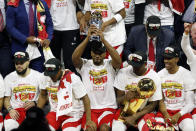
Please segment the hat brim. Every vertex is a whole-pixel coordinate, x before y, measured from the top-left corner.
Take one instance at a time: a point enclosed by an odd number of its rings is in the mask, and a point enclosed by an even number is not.
[[[28,59],[20,58],[15,58],[14,60],[15,64],[17,62],[24,62],[28,61]]]
[[[58,70],[54,71],[44,71],[44,75],[47,76],[55,76],[58,72]]]
[[[128,64],[132,65],[134,67],[139,67],[143,65],[145,63],[141,63],[130,61],[128,61]]]
[[[153,30],[148,28],[147,27],[147,31],[150,36],[158,36],[160,33],[160,29]]]
[[[164,53],[163,57],[166,58],[171,58],[169,59],[174,58],[175,58],[175,56],[167,54]]]

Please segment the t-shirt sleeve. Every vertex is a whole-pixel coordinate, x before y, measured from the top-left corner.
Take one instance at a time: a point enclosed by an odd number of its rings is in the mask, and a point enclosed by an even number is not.
[[[11,96],[12,94],[12,90],[10,89],[12,89],[11,85],[11,81],[10,81],[9,77],[6,77],[4,81],[5,87],[5,96]]]
[[[80,99],[81,98],[87,94],[87,91],[84,85],[81,80],[77,75],[73,74],[71,76],[72,81],[72,85],[73,93],[76,99]]]
[[[49,87],[49,83],[50,77],[42,75],[41,77],[40,86],[40,90],[46,90],[47,87]]]
[[[84,10],[86,11],[90,11],[90,3],[91,5],[90,0],[85,0]]]
[[[185,89],[184,90],[186,91],[195,90],[196,88],[194,85],[195,80],[194,79],[190,71],[187,71],[187,72],[183,74],[184,78],[184,83],[185,87],[184,85]]]
[[[125,88],[126,85],[124,84],[127,82],[124,82],[123,71],[123,69],[122,69],[120,70],[119,70],[118,74],[116,76],[114,81],[114,85],[113,86],[118,89],[121,90],[123,90],[124,92]]]
[[[85,69],[86,65],[88,61],[87,59],[83,59],[82,57],[82,61],[83,63],[81,68],[76,68],[76,70],[79,74],[83,74],[82,73]]]
[[[154,101],[161,100],[162,99],[162,95],[161,82],[160,78],[157,76],[159,75],[153,77],[155,78],[153,80],[156,86],[156,90],[153,95],[149,100],[150,101]]]
[[[1,75],[0,73],[0,98],[3,98],[4,97],[5,89],[4,81],[2,76]]]
[[[120,10],[124,8],[124,5],[123,0],[109,0],[110,2],[111,8],[112,6],[112,11],[115,13],[119,12]]]

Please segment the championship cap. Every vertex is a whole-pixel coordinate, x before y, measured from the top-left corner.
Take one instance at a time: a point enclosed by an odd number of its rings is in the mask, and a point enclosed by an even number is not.
[[[144,64],[147,60],[147,55],[144,53],[140,51],[138,51],[134,52],[134,53],[130,55],[128,62],[128,64],[132,65],[134,67],[138,67]]]
[[[149,17],[148,17],[146,22],[147,28],[147,33],[151,36],[158,36],[160,32],[161,26],[160,18],[156,16],[151,16]]]
[[[14,61],[16,62],[20,61],[21,62],[25,62],[29,60],[29,54],[28,53],[23,51],[18,51],[20,52],[16,52],[14,55]]]
[[[58,73],[59,69],[61,69],[62,66],[60,61],[59,60],[55,58],[52,58],[48,60],[45,64],[45,68],[44,75],[47,76],[54,76]]]
[[[169,46],[165,48],[164,55],[165,58],[170,58],[179,57],[180,51],[178,47],[174,45],[170,46]]]

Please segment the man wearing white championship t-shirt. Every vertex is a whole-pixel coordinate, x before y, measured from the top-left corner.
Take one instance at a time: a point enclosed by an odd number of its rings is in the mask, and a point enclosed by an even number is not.
[[[84,108],[87,115],[87,120],[86,125],[91,128],[91,131],[96,131],[96,127],[95,123],[91,121],[90,106],[90,101],[87,94],[86,89],[83,84],[79,77],[73,73],[69,70],[63,70],[62,67],[61,63],[58,59],[54,58],[48,60],[45,64],[46,69],[44,73],[45,77],[44,85],[41,91],[38,101],[38,107],[43,108],[49,96],[49,100],[51,108],[50,112],[48,113],[46,117],[48,121],[51,131],[54,131],[59,129],[60,128],[64,131],[80,131],[81,129],[81,122],[84,110]]]
[[[2,130],[3,126],[3,116],[1,112],[3,107],[3,102],[4,98],[5,88],[4,81],[2,76],[0,73],[0,131]]]
[[[77,47],[72,56],[73,63],[77,70],[80,74],[82,78],[82,80],[84,84],[87,88],[88,95],[90,99],[91,104],[91,108],[92,120],[96,123],[99,130],[101,131],[110,130],[114,114],[116,111],[117,106],[116,101],[115,92],[113,86],[114,78],[116,74],[116,71],[120,68],[121,62],[120,56],[119,55],[115,49],[106,41],[101,30],[99,30],[93,25],[91,25],[88,31],[88,34],[85,40]],[[91,52],[92,60],[82,59],[81,57],[87,45],[87,44],[91,45]],[[92,34],[96,34],[100,36],[100,41],[89,41]],[[113,60],[105,59],[106,52],[106,48]],[[83,124],[82,124],[83,128],[89,128]]]
[[[191,72],[186,69],[182,67],[177,65],[177,64],[179,60],[179,48],[176,46],[170,46],[165,48],[164,57],[165,68],[158,72],[159,77],[160,75],[163,95],[164,96],[163,100],[160,101],[159,106],[160,112],[157,113],[156,117],[157,121],[163,122],[167,125],[176,129],[180,128],[183,131],[194,131],[194,124],[192,119],[192,115],[189,113],[193,110],[194,106],[194,92],[195,88],[194,84],[194,80],[191,74]]]
[[[195,32],[192,31],[194,30],[192,29],[196,27],[196,23],[193,24],[191,28],[191,25],[192,24],[185,23],[184,26],[184,30],[185,28],[184,33],[182,38],[181,45],[182,49],[186,55],[188,61],[186,62],[189,64],[192,74],[192,75],[195,80],[195,85],[196,83],[196,55],[195,55],[193,50],[190,45],[190,38],[189,34],[190,30],[192,27],[191,34]],[[195,108],[192,112],[192,116],[194,121],[195,131],[196,131],[196,92],[195,94],[195,101],[194,99],[195,104],[194,108]]]
[[[123,0],[85,0],[85,4],[84,9],[86,11],[85,16],[87,23],[90,19],[90,17],[92,13],[96,11],[100,11],[102,15],[102,18],[103,22],[101,28],[102,32],[103,31],[105,39],[111,44],[111,46],[115,48],[119,54],[121,56],[122,56],[123,46],[126,41],[126,33],[125,28],[124,19],[126,15],[125,9],[124,7]],[[106,57],[107,59],[109,56],[109,54],[107,54]]]
[[[152,112],[155,108],[158,102],[157,101],[162,99],[161,87],[160,80],[157,73],[152,69],[147,69],[147,57],[145,53],[141,52],[137,51],[139,52],[135,52],[132,54],[128,63],[132,64],[127,67],[120,70],[115,78],[114,87],[118,89],[117,94],[117,100],[119,107],[122,105],[125,100],[131,101],[129,100],[139,99],[139,95],[131,90],[127,89],[128,86],[132,88],[132,89],[137,87],[139,81],[144,78],[149,78],[153,80],[155,84],[156,88],[156,89],[153,95],[148,98],[145,98],[145,100],[139,108],[137,112],[136,112],[131,115],[126,116],[121,116],[124,121],[119,120],[119,114],[115,119],[113,122],[112,131],[126,131],[127,127],[126,125],[131,126],[137,127],[141,131],[145,131],[143,128],[146,123],[145,119],[144,118],[146,114]]]
[[[26,110],[36,105],[39,93],[41,86],[41,81],[42,77],[41,73],[29,68],[29,56],[27,52],[21,52],[16,52],[14,55],[14,59],[16,71],[12,72],[6,76],[4,81],[5,83],[5,96],[4,105],[6,109],[10,112],[6,115],[4,122],[5,131],[9,131],[15,128],[16,128],[22,123],[26,116]]]

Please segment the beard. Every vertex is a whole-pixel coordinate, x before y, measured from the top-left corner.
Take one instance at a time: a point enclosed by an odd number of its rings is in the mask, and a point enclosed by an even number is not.
[[[27,69],[26,67],[24,70],[20,72],[17,70],[16,71],[18,75],[24,75],[26,73]]]

